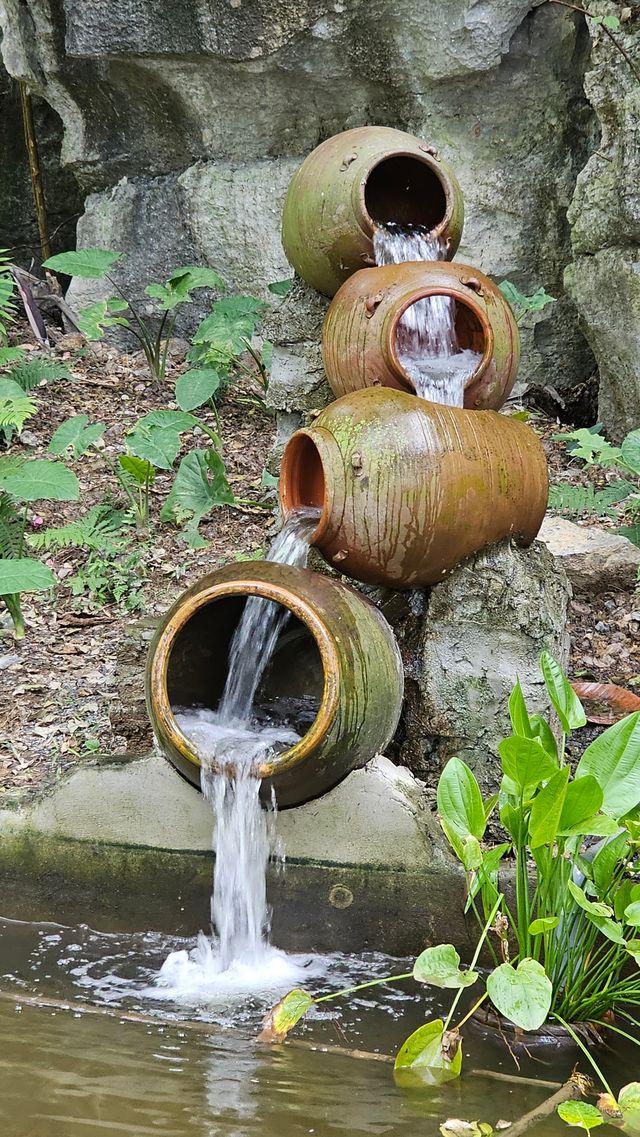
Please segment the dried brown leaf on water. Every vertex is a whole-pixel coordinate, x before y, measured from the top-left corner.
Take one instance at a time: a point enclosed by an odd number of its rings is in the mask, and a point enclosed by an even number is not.
[[[314,999],[308,993],[301,989],[293,989],[271,1008],[263,1020],[261,1033],[257,1036],[257,1041],[274,1043],[283,1041],[288,1033],[300,1020],[314,1003]]]

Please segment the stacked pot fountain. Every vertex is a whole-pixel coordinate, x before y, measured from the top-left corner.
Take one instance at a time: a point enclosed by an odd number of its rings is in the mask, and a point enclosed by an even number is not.
[[[311,541],[334,569],[355,580],[402,590],[438,584],[464,560],[462,571],[487,583],[487,612],[495,605],[496,559],[490,548],[503,541],[498,574],[518,605],[529,588],[517,548],[532,543],[542,523],[547,501],[547,465],[538,437],[525,424],[497,413],[516,379],[520,338],[509,306],[497,287],[477,269],[447,260],[375,266],[373,250],[374,225],[388,222],[421,226],[439,238],[448,258],[456,253],[463,227],[462,195],[454,174],[431,146],[405,133],[385,128],[360,128],[327,140],[307,158],[291,182],[283,212],[283,245],[293,267],[308,284],[333,298],[324,323],[322,353],[328,381],[337,399],[287,442],[281,465],[280,498],[283,515],[307,506],[321,511]],[[297,672],[318,688],[318,715],[300,742],[259,772],[284,805],[294,805],[326,791],[350,771],[383,750],[395,732],[402,702],[403,677],[392,631],[377,609],[342,582],[306,569],[250,562],[213,572],[193,586],[170,611],[152,646],[148,675],[148,704],[157,737],[168,758],[194,782],[199,778],[199,758],[174,721],[172,704],[189,701],[214,708],[223,684],[228,647],[244,599],[254,594],[283,604],[295,617],[291,667],[280,667],[280,695]],[[405,311],[419,300],[440,294],[454,298],[458,344],[477,353],[477,364],[465,385],[464,407],[444,406],[418,398],[397,350],[397,329]],[[567,588],[538,549],[528,620],[533,659],[542,645],[562,654],[556,639],[563,620]],[[409,720],[422,696],[414,664],[409,669]],[[502,596],[505,622],[523,623]],[[417,653],[424,660],[424,625],[419,624]],[[509,667],[508,687],[516,676]]]

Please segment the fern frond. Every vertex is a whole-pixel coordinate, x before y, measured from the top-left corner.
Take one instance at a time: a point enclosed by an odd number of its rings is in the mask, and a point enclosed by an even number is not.
[[[9,269],[10,261],[5,249],[0,249],[0,342],[7,339],[8,327],[15,319],[14,282]]]
[[[18,557],[21,551],[23,524],[22,518],[18,512],[11,497],[5,493],[0,493],[0,559]]]
[[[33,400],[25,396],[24,398],[0,398],[0,429],[12,428],[21,430],[25,422],[37,412],[37,406]]]
[[[63,379],[68,380],[72,378],[67,367],[59,363],[46,360],[36,359],[20,363],[9,371],[9,378],[20,385],[23,391],[28,392],[43,382],[51,382]]]
[[[571,515],[583,515],[616,518],[616,511],[610,507],[625,500],[634,492],[635,488],[633,484],[624,480],[617,480],[598,492],[591,486],[564,486],[554,485],[550,486],[548,504],[550,508],[560,513]]]
[[[126,513],[105,505],[99,505],[90,510],[85,516],[64,526],[49,528],[40,533],[30,536],[29,541],[30,545],[38,550],[60,549],[70,547],[86,548],[92,550],[113,553],[122,551],[127,543],[127,536],[122,530],[132,523]]]

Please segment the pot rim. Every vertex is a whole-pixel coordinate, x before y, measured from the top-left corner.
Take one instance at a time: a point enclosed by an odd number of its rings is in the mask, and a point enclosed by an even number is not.
[[[467,307],[481,324],[485,342],[485,348],[479,365],[471,374],[465,383],[465,391],[483,377],[488,368],[494,353],[494,336],[493,329],[485,311],[480,305],[474,305],[470,297],[460,293],[460,285],[453,284],[440,286],[417,286],[411,292],[407,300],[395,309],[388,322],[385,346],[390,365],[396,372],[398,380],[404,384],[410,394],[416,394],[415,386],[401,363],[397,351],[397,339],[398,325],[407,309],[420,300],[434,295],[441,296],[448,296]]]
[[[197,767],[203,768],[203,762],[193,750],[190,741],[177,725],[168,696],[167,677],[170,654],[177,637],[192,617],[202,608],[221,599],[233,596],[255,596],[274,601],[291,611],[310,631],[319,650],[323,672],[323,692],[317,715],[309,729],[295,745],[257,767],[256,776],[263,780],[285,773],[310,755],[328,733],[339,708],[339,682],[340,664],[337,649],[332,637],[311,605],[304,597],[294,595],[286,586],[249,578],[245,580],[215,583],[177,605],[163,628],[152,655],[150,674],[150,690],[159,729],[171,745],[185,759]],[[210,768],[215,774],[223,771],[215,763]]]
[[[445,210],[442,220],[430,232],[438,236],[442,234],[451,220],[454,212],[454,197],[450,180],[437,158],[433,155],[426,152],[420,153],[408,148],[395,148],[387,151],[382,155],[376,156],[367,166],[362,175],[357,187],[358,202],[363,231],[369,239],[373,239],[375,224],[374,220],[370,215],[366,206],[366,186],[371,175],[376,168],[388,160],[400,157],[410,158],[427,166],[439,181],[445,195]]]
[[[340,452],[332,433],[325,428],[315,425],[311,428],[303,427],[297,430],[287,442],[281,463],[280,476],[280,503],[286,517],[294,509],[303,507],[299,502],[292,502],[290,492],[292,480],[290,466],[293,459],[285,456],[292,453],[292,445],[301,445],[297,440],[304,439],[313,446],[323,470],[324,489],[320,517],[316,527],[309,538],[309,545],[318,546],[320,541],[327,537],[331,519],[330,500],[335,498],[335,483],[331,471],[328,450],[333,449],[336,456],[340,459]],[[328,487],[332,489],[332,493],[327,492]]]

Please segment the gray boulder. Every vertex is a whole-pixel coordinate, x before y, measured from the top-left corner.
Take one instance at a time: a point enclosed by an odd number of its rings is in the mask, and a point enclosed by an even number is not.
[[[636,583],[640,566],[640,549],[625,537],[596,526],[579,526],[566,519],[557,517],[546,517],[538,536],[565,571],[574,591],[589,595],[616,589],[632,589]]]

